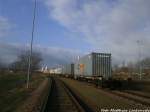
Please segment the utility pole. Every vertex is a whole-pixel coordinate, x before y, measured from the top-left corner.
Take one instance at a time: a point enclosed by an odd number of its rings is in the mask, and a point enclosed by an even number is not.
[[[36,2],[38,1],[35,0],[34,5],[33,17],[32,28],[32,34],[30,46],[30,51],[28,63],[28,68],[27,79],[27,83],[26,87],[29,88],[29,84],[31,72],[32,62],[32,53],[33,47],[32,49],[33,45],[34,33],[35,26],[35,22],[36,10]]]
[[[140,81],[142,78],[142,68],[141,55],[141,41],[139,40],[137,40],[137,43],[139,51],[139,73]]]
[[[78,68],[77,66],[78,71],[78,75],[80,75],[80,63],[79,65],[80,56],[77,57],[78,63]]]

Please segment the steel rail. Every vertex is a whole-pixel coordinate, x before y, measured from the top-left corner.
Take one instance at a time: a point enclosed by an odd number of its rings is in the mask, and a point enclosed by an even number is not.
[[[49,89],[48,89],[43,102],[42,103],[40,110],[40,112],[44,112],[44,110],[45,110],[48,99],[48,98],[50,94],[53,82],[53,81],[50,77],[49,79],[49,86],[48,84]]]
[[[71,110],[74,110],[73,108],[75,108],[75,110],[77,112],[94,112],[90,110],[88,111],[86,110],[89,109],[87,106],[83,106],[83,101],[80,100],[82,99],[79,100],[73,91],[70,90],[66,85],[67,84],[63,84],[65,83],[59,79],[55,78],[52,78],[51,87],[49,93],[49,94],[46,99],[45,103],[43,105],[41,112],[46,112],[52,109],[51,108],[50,106],[52,106],[51,103],[53,103],[52,96],[53,93],[51,92],[54,92],[54,89],[58,89],[59,88],[55,88],[58,86],[59,86],[60,89],[61,87],[62,93],[63,94],[64,94],[68,95],[64,98],[68,97],[67,99],[71,100],[69,101],[72,102],[73,106],[73,107],[69,107],[73,109]],[[65,99],[64,99],[61,101],[60,99],[59,103],[64,103],[65,101]],[[59,91],[55,91],[55,94],[57,95],[61,94],[61,93],[57,94],[56,92],[57,92]],[[55,111],[59,112],[58,111],[57,108]],[[56,86],[56,82],[58,84],[57,86]],[[58,104],[53,104],[56,105],[60,105]],[[55,101],[55,98],[54,99]]]

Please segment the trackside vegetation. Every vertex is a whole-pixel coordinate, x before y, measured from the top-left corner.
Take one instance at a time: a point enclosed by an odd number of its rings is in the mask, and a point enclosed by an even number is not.
[[[15,112],[15,111],[19,106],[23,104],[23,101],[29,97],[32,91],[34,91],[40,84],[44,79],[45,77],[40,73],[33,73],[31,77],[30,84],[30,88],[28,89],[26,89],[26,73],[24,72],[15,72],[17,73],[11,72],[2,72],[4,73],[0,73],[0,111],[3,112]]]

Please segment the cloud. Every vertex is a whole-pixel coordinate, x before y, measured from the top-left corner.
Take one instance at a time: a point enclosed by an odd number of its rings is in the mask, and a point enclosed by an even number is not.
[[[34,47],[34,50],[37,51],[41,52],[43,56],[44,62],[43,60],[43,64],[47,64],[49,66],[54,67],[54,66],[68,63],[75,62],[73,61],[77,60],[77,56],[79,55],[83,55],[83,53],[79,52],[81,51],[69,49],[67,48],[51,47],[47,47],[45,48],[39,45],[38,45]]]
[[[92,44],[98,52],[112,52],[112,54],[115,60],[120,62],[124,60],[129,61],[134,61],[138,58],[138,54],[139,50],[137,43],[137,40],[140,40],[142,44],[141,43],[141,48],[142,56],[145,57],[150,56],[149,47],[150,49],[150,12],[149,14],[150,8],[150,0],[94,0],[45,0],[45,3],[49,11],[49,16],[60,23],[62,25],[69,29],[69,30],[74,32],[83,34],[86,37],[85,40]]]
[[[47,47],[45,48],[39,45],[36,45],[33,47],[34,51],[39,52],[42,54],[43,62],[41,62],[45,65],[47,65],[51,67],[58,65],[63,64],[69,63],[75,60],[77,56],[78,55],[83,53],[80,52],[75,50],[73,51],[70,49],[61,48],[53,47]],[[18,44],[0,43],[0,61],[6,64],[8,64],[14,62],[16,60],[18,55],[24,51],[28,50],[29,49],[29,45],[24,45]]]
[[[76,50],[69,49],[65,48],[53,47],[43,47],[40,45],[34,45],[33,48],[34,51],[39,52],[41,53],[43,58],[43,62],[41,62],[45,65],[51,66],[51,67],[55,66],[59,64],[64,64],[69,63],[75,60],[77,56],[78,55],[80,54],[81,55],[82,53]],[[0,64],[3,63],[7,65],[17,60],[17,56],[23,52],[29,49],[30,48],[29,44],[24,45],[17,43],[11,43],[1,42],[0,40]],[[12,29],[14,26],[6,17],[0,16],[0,39],[3,38],[7,37],[13,33]]]
[[[0,16],[0,38],[3,38],[9,35],[10,33],[10,31],[13,25],[12,25],[8,19],[2,16]]]

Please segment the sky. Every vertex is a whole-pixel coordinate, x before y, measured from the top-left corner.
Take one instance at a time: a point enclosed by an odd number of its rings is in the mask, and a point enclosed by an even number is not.
[[[76,60],[78,55],[82,56],[89,53],[94,52],[99,52],[112,53],[112,59],[113,63],[122,63],[123,61],[130,62],[135,62],[139,57],[139,52],[141,52],[141,58],[149,57],[150,55],[149,48],[150,50],[150,0],[85,0],[37,0],[36,19],[35,24],[35,28],[33,50],[41,52],[44,59],[43,64],[50,66],[55,66],[59,64],[69,63]],[[34,0],[0,0],[0,61],[10,63],[17,59],[17,55],[23,50],[27,50],[29,48],[31,37],[32,23],[34,3]]]

